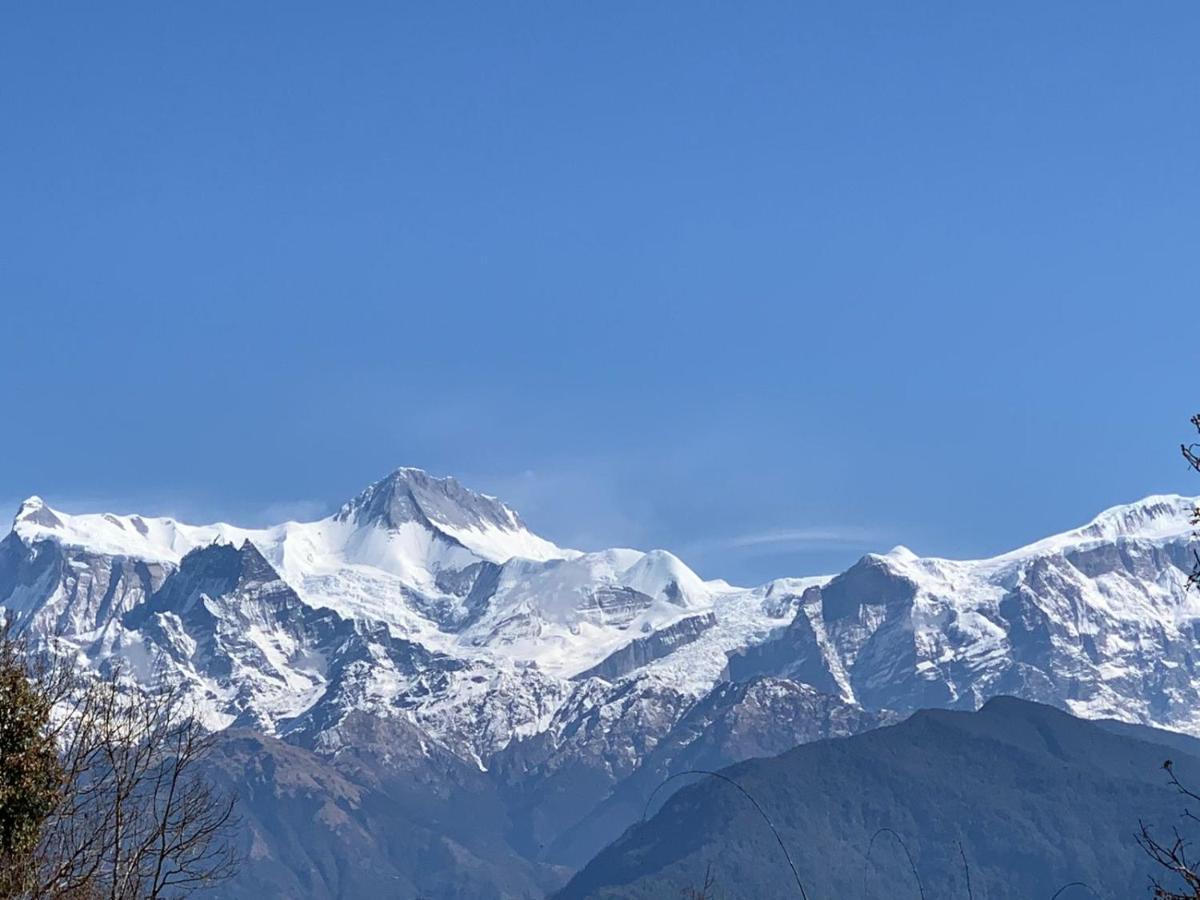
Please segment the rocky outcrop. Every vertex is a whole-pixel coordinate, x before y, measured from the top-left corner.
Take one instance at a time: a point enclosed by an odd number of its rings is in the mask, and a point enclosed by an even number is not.
[[[696,640],[699,636],[716,625],[716,615],[710,612],[700,615],[690,616],[649,635],[633,639],[625,646],[609,655],[601,663],[574,676],[574,680],[579,681],[594,677],[612,681],[669,654],[679,647]]]

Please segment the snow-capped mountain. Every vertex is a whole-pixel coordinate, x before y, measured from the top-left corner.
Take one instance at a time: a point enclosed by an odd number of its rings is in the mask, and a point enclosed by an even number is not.
[[[806,590],[796,619],[777,637],[733,656],[730,671],[735,678],[764,673],[789,675],[830,690],[866,708],[912,709],[923,706],[979,708],[991,695],[1010,694],[1052,703],[1084,717],[1113,717],[1197,733],[1200,729],[1200,679],[1196,678],[1200,593],[1187,588],[1187,575],[1192,565],[1190,516],[1196,501],[1178,496],[1159,496],[1106,511],[1086,526],[992,559],[969,562],[918,557],[901,546],[884,555],[870,555],[828,583]]]
[[[489,778],[516,824],[514,843],[527,858],[576,866],[624,827],[660,779],[690,765],[724,763],[805,740],[863,730],[920,706],[977,707],[999,693],[1046,701],[1085,716],[1108,716],[1200,734],[1200,594],[1189,590],[1192,498],[1155,497],[1109,510],[1085,526],[992,559],[972,561],[921,558],[902,548],[865,558],[838,576],[782,579],[751,589],[704,581],[670,552],[616,549],[585,553],[559,547],[531,532],[513,509],[450,480],[405,467],[374,484],[325,519],[255,530],[132,515],[69,515],[33,497],[20,506],[11,533],[0,542],[0,606],[23,633],[98,668],[116,665],[146,683],[164,679],[185,688],[211,727],[243,726],[334,759],[368,719],[396,722],[427,761],[454,757]]]
[[[25,633],[72,649],[96,665],[118,663],[143,679],[163,677],[185,684],[212,725],[252,724],[272,734],[313,728],[355,708],[408,717],[477,765],[516,737],[541,731],[576,684],[572,677],[593,669],[609,674],[644,663],[715,624],[710,608],[727,585],[708,586],[679,560],[665,551],[612,550],[587,554],[560,548],[530,532],[514,512],[496,499],[470,492],[454,481],[405,468],[371,486],[326,519],[253,530],[220,524],[192,526],[166,518],[105,514],[71,515],[52,509],[35,496],[20,506],[11,534],[0,543],[0,603]],[[358,666],[343,663],[354,654],[365,660]]]

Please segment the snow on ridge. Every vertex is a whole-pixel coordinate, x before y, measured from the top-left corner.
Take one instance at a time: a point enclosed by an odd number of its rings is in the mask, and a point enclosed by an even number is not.
[[[404,576],[411,568],[412,541],[397,526],[389,529],[400,537],[383,543],[407,546],[397,559],[360,549],[374,539],[362,537],[354,545],[342,523],[372,496],[399,481],[432,527],[479,559],[499,564],[524,558],[539,562],[599,557],[560,547],[528,530],[517,514],[497,498],[469,491],[452,478],[439,478],[414,467],[401,467],[342,506],[335,515],[313,522],[290,522],[265,528],[245,528],[222,522],[194,526],[172,518],[104,513],[69,514],[52,508],[36,495],[21,503],[12,530],[25,541],[47,540],[97,553],[175,564],[190,550],[216,542],[240,543],[250,539],[274,563],[296,576],[309,562],[324,570],[341,563],[373,566]],[[1191,513],[1200,499],[1167,493],[1108,508],[1083,525],[989,558],[966,560],[918,556],[905,546],[897,546],[885,554],[867,554],[894,565],[949,566],[1004,566],[1035,555],[1048,554],[1101,541],[1124,539],[1163,541],[1192,534]],[[685,596],[703,606],[714,594],[738,589],[719,581],[704,581],[668,550],[624,551],[616,549],[597,553],[638,555],[624,584],[656,597],[674,581]],[[459,496],[483,506],[458,516],[448,502]],[[427,497],[440,494],[437,507]]]
[[[176,564],[191,550],[215,542],[240,543],[248,538],[259,544],[270,531],[243,529],[223,523],[198,526],[188,525],[167,517],[145,517],[138,515],[116,515],[109,513],[68,514],[51,508],[38,497],[32,497],[23,503],[14,522],[13,532],[24,541],[50,540],[65,546],[100,554]]]
[[[438,477],[413,467],[401,467],[368,487],[342,506],[333,517],[334,521],[354,522],[360,525],[374,524],[393,530],[414,521],[461,544],[488,561],[501,563],[515,557],[543,560],[568,556],[574,551],[564,550],[531,532],[512,509],[496,498],[469,490],[452,477]]]
[[[1066,535],[1076,534],[1093,539],[1112,539],[1118,537],[1130,537],[1146,539],[1170,538],[1190,534],[1193,529],[1191,523],[1192,514],[1200,502],[1200,498],[1172,494],[1148,496],[1134,503],[1115,506],[1102,512],[1086,525]]]
[[[250,540],[310,605],[329,607],[348,617],[385,623],[394,633],[458,654],[471,647],[499,660],[526,660],[563,677],[582,671],[643,634],[666,627],[693,613],[716,610],[719,620],[733,617],[747,634],[760,632],[761,621],[719,601],[724,597],[752,593],[719,581],[704,581],[679,558],[664,550],[641,551],[617,548],[589,553],[563,550],[523,529],[511,531],[483,522],[444,523],[451,515],[441,516],[434,530],[414,519],[383,527],[379,522],[357,523],[345,512],[310,523],[291,522],[265,529],[246,529],[222,523],[194,527],[172,519],[101,513],[71,515],[54,510],[33,496],[19,510],[13,531],[27,543],[46,539],[94,553],[177,565],[188,551],[217,542],[238,544]],[[1191,535],[1190,512],[1196,499],[1164,494],[1106,510],[1085,525],[989,559],[962,561],[918,556],[906,547],[867,556],[917,583],[922,594],[959,609],[987,608],[996,602],[999,579],[1032,558],[1117,539],[1166,540]],[[406,599],[413,590],[431,597],[445,596],[440,574],[466,571],[481,561],[503,565],[499,585],[484,614],[455,636]],[[432,480],[439,491],[451,479],[434,479],[419,470],[405,469],[366,489],[356,501],[402,475],[402,488]],[[820,579],[778,579],[760,587],[763,603],[788,582],[813,584],[830,580]],[[731,639],[738,628],[732,621],[715,632]],[[650,599],[649,604],[613,592],[627,589]],[[465,490],[454,481],[450,494]]]
[[[652,597],[666,599],[681,606],[696,606],[704,604],[710,599],[711,588],[679,558],[667,551],[661,549],[649,551],[624,573],[623,583]]]
[[[177,563],[188,551],[216,542],[239,544],[249,539],[309,607],[329,607],[344,617],[377,626],[370,659],[351,670],[338,703],[413,716],[434,734],[473,749],[479,765],[488,753],[516,734],[530,735],[544,728],[573,692],[593,689],[570,679],[616,651],[691,617],[706,617],[687,642],[645,661],[608,686],[620,697],[624,681],[651,698],[657,691],[698,699],[725,676],[729,652],[763,643],[786,631],[798,611],[810,616],[813,644],[828,664],[843,694],[854,701],[850,668],[869,631],[873,633],[887,614],[872,582],[860,598],[856,616],[824,622],[819,602],[804,606],[801,597],[812,587],[824,588],[831,577],[778,579],[750,590],[704,580],[668,551],[616,549],[584,554],[556,547],[531,533],[496,499],[471,494],[462,510],[453,506],[461,490],[417,470],[401,470],[361,494],[362,503],[315,522],[290,522],[267,529],[242,529],[226,524],[191,526],[170,519],[105,514],[68,515],[49,508],[39,497],[22,503],[13,531],[26,543],[51,540],[89,553]],[[914,581],[915,590],[901,583],[890,602],[895,615],[907,618],[896,633],[915,645],[919,680],[944,680],[951,700],[966,703],[972,690],[986,692],[1007,660],[1011,644],[1026,638],[1005,630],[1011,613],[999,614],[1006,595],[1010,604],[1031,596],[1027,613],[1063,627],[1057,650],[1086,665],[1071,643],[1085,636],[1103,653],[1106,676],[1088,710],[1137,712],[1120,680],[1136,677],[1146,663],[1136,656],[1148,622],[1172,638],[1200,615],[1200,599],[1175,593],[1158,561],[1164,554],[1153,545],[1171,543],[1170,554],[1192,533],[1188,514],[1196,500],[1178,496],[1156,496],[1108,509],[1087,524],[991,559],[964,561],[920,557],[902,546],[867,560]],[[289,716],[312,702],[312,664],[293,654],[314,652],[283,627],[244,634],[285,676],[279,683],[264,680],[257,713]],[[1061,554],[1115,542],[1149,542],[1125,545],[1120,555],[1159,569],[1144,571],[1079,571]],[[128,641],[112,648],[128,656],[148,641],[187,642],[182,627],[165,616],[160,624],[161,635],[123,630],[115,618],[107,631]],[[384,631],[420,645],[416,674],[383,664]],[[870,690],[891,669],[856,675],[856,690]],[[442,669],[419,660],[422,652],[447,653],[455,664]],[[111,560],[89,560],[82,568],[95,584]],[[56,613],[77,594],[59,591],[47,600]],[[225,603],[220,614],[234,623],[244,604]],[[234,693],[220,694],[220,709],[234,709]],[[904,657],[900,651],[879,655],[883,663]],[[1048,569],[1057,580],[1037,581]]]
[[[447,555],[445,548],[425,549],[420,560],[412,557],[416,541],[409,526],[415,519],[476,558],[501,564],[515,558],[542,560],[574,557],[579,552],[561,548],[528,530],[517,515],[497,499],[473,493],[450,478],[437,479],[418,469],[402,468],[366,489],[332,516],[311,522],[289,522],[264,528],[245,528],[222,522],[195,526],[172,518],[104,513],[70,514],[53,509],[36,495],[21,503],[12,530],[25,541],[51,540],[64,546],[102,554],[177,565],[188,551],[217,541],[235,543],[251,540],[271,561],[295,574],[308,562],[324,570],[339,562],[375,566],[400,575],[438,563],[423,556]],[[390,520],[387,491],[399,480],[408,492],[404,499],[418,515]],[[365,503],[378,496],[384,507],[383,520],[361,520],[358,539],[346,524]],[[390,534],[373,536],[364,528],[376,524]]]
[[[906,546],[898,545],[886,553],[869,553],[863,558],[879,560],[896,567],[914,566],[927,570],[941,570],[967,567],[983,569],[1006,568],[1034,557],[1085,548],[1099,543],[1126,540],[1161,542],[1190,538],[1197,530],[1191,521],[1192,511],[1200,505],[1200,498],[1169,494],[1148,496],[1135,502],[1113,506],[1101,512],[1085,524],[993,556],[973,559],[956,559],[933,556],[919,556]]]
[[[992,557],[962,560],[918,555],[906,547],[898,546],[885,554],[867,554],[863,560],[876,562],[914,582],[925,597],[937,596],[940,602],[962,609],[994,604],[1000,587],[1014,574],[1034,560],[1089,549],[1108,542],[1133,541],[1161,544],[1191,539],[1195,530],[1190,516],[1200,499],[1173,495],[1152,495],[1134,503],[1111,506],[1083,525]]]
[[[708,585],[678,559],[665,551],[643,552],[622,547],[547,561],[515,559],[503,567],[493,600],[483,615],[458,636],[459,646],[482,648],[499,658],[535,665],[542,671],[564,679],[589,668],[632,641],[710,608],[722,585]]]
[[[579,556],[579,551],[561,548],[523,528],[512,531],[494,528],[453,528],[439,524],[439,528],[478,556],[493,562],[505,562],[514,558],[530,559],[541,561]]]

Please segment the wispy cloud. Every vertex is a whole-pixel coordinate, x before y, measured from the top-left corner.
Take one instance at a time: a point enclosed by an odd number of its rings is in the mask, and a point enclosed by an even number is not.
[[[777,528],[721,537],[707,538],[691,543],[688,549],[693,552],[710,552],[715,551],[755,553],[785,550],[867,546],[879,543],[884,538],[878,531],[860,526],[848,525],[828,525],[793,528]]]
[[[497,496],[517,511],[532,530],[564,546],[587,550],[596,550],[609,547],[655,545],[655,528],[660,525],[651,500],[634,492],[614,488],[622,482],[619,472],[602,458],[572,459],[545,469],[529,469],[509,474],[471,473],[456,475],[464,484]]]
[[[310,499],[291,500],[272,503],[249,515],[250,523],[259,526],[273,525],[289,521],[308,522],[323,518],[337,509],[336,504],[325,501]]]
[[[801,544],[854,544],[870,542],[878,538],[877,533],[865,528],[854,526],[830,526],[824,527],[786,528],[757,532],[735,536],[725,539],[725,547],[749,547],[778,544],[792,545]]]

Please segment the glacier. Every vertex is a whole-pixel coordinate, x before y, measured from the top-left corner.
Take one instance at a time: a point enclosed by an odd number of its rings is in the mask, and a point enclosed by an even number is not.
[[[32,497],[21,505],[0,549],[0,609],[21,635],[87,666],[181,689],[211,729],[248,730],[331,759],[350,748],[366,718],[409,729],[406,745],[428,761],[455,758],[490,780],[513,815],[522,853],[541,862],[577,867],[638,814],[638,803],[663,777],[699,760],[714,766],[822,737],[862,731],[922,707],[976,709],[1002,693],[1049,703],[1081,716],[1113,718],[1200,735],[1200,594],[1188,588],[1196,497],[1154,496],[1108,510],[1080,527],[987,560],[923,558],[902,547],[867,556],[840,574],[777,579],[751,588],[704,580],[668,550],[574,550],[537,536],[504,502],[417,469],[401,467],[322,519],[253,529],[134,515],[69,514]]]

